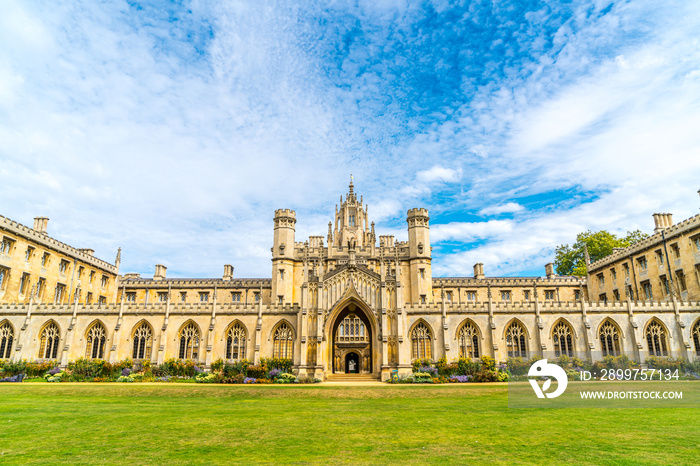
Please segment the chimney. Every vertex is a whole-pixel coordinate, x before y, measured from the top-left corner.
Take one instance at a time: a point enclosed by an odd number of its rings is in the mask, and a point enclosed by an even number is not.
[[[45,217],[35,217],[34,220],[34,225],[33,229],[38,233],[46,235],[47,233],[47,225],[49,218]]]
[[[545,270],[547,279],[548,278],[552,278],[556,276],[554,272],[553,262],[552,264],[551,262],[545,265]]]
[[[655,228],[653,233],[657,233],[673,225],[672,214],[668,213],[655,213],[653,215]]]
[[[672,215],[671,213],[667,213],[663,215],[665,215],[666,227],[670,227],[673,226],[673,222]]]
[[[231,280],[233,277],[234,268],[233,266],[229,264],[224,264],[224,269],[223,280]]]
[[[483,266],[483,263],[478,263],[474,265],[474,278],[479,279],[483,279],[485,278]]]
[[[155,267],[155,273],[153,279],[156,280],[161,280],[165,279],[167,267],[161,264],[157,264]]]

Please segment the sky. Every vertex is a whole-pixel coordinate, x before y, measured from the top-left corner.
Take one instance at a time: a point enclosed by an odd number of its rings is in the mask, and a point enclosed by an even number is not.
[[[221,277],[224,263],[234,265],[234,277],[270,277],[274,209],[296,210],[296,241],[325,234],[340,195],[346,195],[351,173],[378,232],[407,240],[406,210],[417,206],[429,209],[434,276],[472,276],[474,263],[483,262],[487,276],[541,276],[557,245],[573,243],[579,232],[605,229],[618,234],[637,229],[653,233],[653,212],[671,212],[676,222],[697,214],[700,206],[700,2],[681,1],[391,1],[125,1],[0,1],[0,214],[31,227],[36,216],[49,216],[48,234],[75,247],[95,249],[95,256],[113,263],[119,246],[122,250],[121,273],[153,274],[155,263],[168,266],[168,277]]]

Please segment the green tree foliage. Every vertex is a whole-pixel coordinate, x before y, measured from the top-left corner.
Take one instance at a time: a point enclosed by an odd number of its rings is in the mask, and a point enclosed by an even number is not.
[[[591,262],[601,259],[613,253],[613,248],[628,247],[648,237],[649,235],[639,230],[628,232],[625,237],[620,237],[605,230],[594,232],[590,230],[577,235],[576,241],[571,247],[567,244],[557,246],[555,250],[555,261],[556,273],[560,275],[566,275],[585,276],[587,272],[585,261],[584,245],[587,245]]]

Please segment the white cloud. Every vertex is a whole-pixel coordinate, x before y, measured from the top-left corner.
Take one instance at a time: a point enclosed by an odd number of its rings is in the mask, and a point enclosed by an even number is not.
[[[428,183],[443,182],[450,183],[459,181],[462,177],[462,172],[461,168],[456,169],[448,168],[436,165],[429,169],[418,172],[416,178],[419,182]]]
[[[482,215],[497,215],[505,213],[515,213],[524,210],[523,206],[517,203],[513,202],[509,202],[504,204],[491,206],[481,209],[479,213]]]
[[[514,223],[509,220],[491,220],[486,222],[454,222],[446,224],[432,224],[430,234],[432,243],[448,240],[456,240],[464,242],[469,242],[477,239],[481,239],[493,237],[499,237],[512,232]]]

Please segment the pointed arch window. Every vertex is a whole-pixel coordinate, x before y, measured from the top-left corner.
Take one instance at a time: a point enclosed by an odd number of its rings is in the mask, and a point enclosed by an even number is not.
[[[246,346],[247,336],[245,328],[240,323],[236,323],[230,327],[227,333],[226,356],[226,360],[238,360],[246,358]]]
[[[518,322],[514,321],[506,328],[506,344],[508,357],[527,357],[526,340],[526,332],[523,326]]]
[[[293,332],[287,323],[285,322],[279,325],[275,331],[273,338],[273,358],[280,358],[291,359],[293,354]]]
[[[655,356],[661,356],[665,357],[668,356],[668,349],[665,328],[657,321],[655,320],[647,325],[646,333],[646,337],[650,355]]]
[[[458,334],[459,356],[461,358],[468,358],[477,359],[480,357],[479,344],[479,335],[478,330],[475,324],[471,322],[467,322],[459,329]]]
[[[617,356],[621,354],[620,337],[620,333],[616,326],[609,321],[607,321],[600,327],[599,335],[603,356]]]
[[[555,356],[559,357],[560,356],[565,355],[572,358],[574,354],[573,347],[573,332],[569,324],[562,321],[555,325],[552,332],[552,336],[554,345]]]
[[[59,330],[57,326],[53,321],[43,328],[40,337],[40,343],[39,358],[48,359],[56,359],[57,357],[58,347],[60,338],[59,334]]]
[[[14,337],[13,330],[10,324],[7,321],[0,326],[0,359],[9,359],[10,357],[13,340]]]
[[[700,320],[698,320],[694,326],[692,330],[692,337],[694,341],[697,356],[700,356]]]
[[[179,336],[180,341],[179,356],[180,359],[190,359],[197,360],[199,355],[198,353],[200,338],[199,330],[193,322],[190,322],[182,329]]]
[[[136,360],[150,359],[152,354],[153,332],[151,327],[147,322],[143,322],[134,330],[133,341],[133,347],[132,358]]]
[[[106,339],[106,331],[104,326],[99,322],[95,322],[88,330],[86,336],[86,358],[93,359],[104,359],[104,350]]]
[[[412,349],[412,359],[432,359],[432,341],[430,329],[423,322],[419,322],[413,329],[411,333]]]

